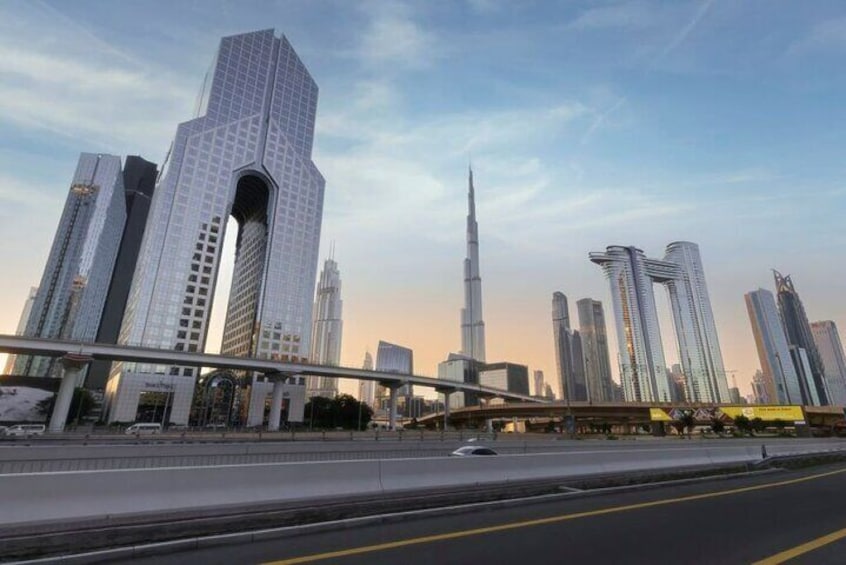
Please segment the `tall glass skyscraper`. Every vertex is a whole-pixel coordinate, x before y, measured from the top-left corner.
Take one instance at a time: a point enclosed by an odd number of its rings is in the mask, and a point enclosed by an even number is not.
[[[586,298],[577,301],[578,316],[585,364],[585,370],[589,399],[594,402],[610,402],[614,400],[614,392],[608,347],[608,342],[603,305],[600,301]]]
[[[694,243],[681,241],[668,244],[663,261],[647,258],[639,248],[612,246],[603,253],[590,253],[591,260],[603,267],[611,285],[621,359],[621,378],[626,399],[644,401],[672,401],[672,395],[667,376],[653,289],[654,282],[664,285],[669,295],[681,364],[685,378],[688,400],[695,402],[731,402],[698,246]]]
[[[378,344],[375,371],[408,375],[413,374],[413,351],[409,348],[380,340]],[[413,386],[409,384],[401,386],[397,393],[403,404],[398,408],[402,411],[408,410],[411,404],[413,395]],[[389,389],[380,385],[377,394],[380,405],[385,403],[389,395]]]
[[[99,327],[126,217],[121,161],[118,156],[83,153],[80,157],[25,330],[26,336],[94,342]],[[23,375],[44,376],[52,373],[54,359],[21,355],[16,358],[15,373]]]
[[[668,402],[672,400],[668,379],[653,289],[653,271],[671,269],[671,265],[647,259],[643,251],[635,247],[609,246],[604,253],[590,253],[590,260],[602,267],[610,284],[618,344],[621,381],[625,400],[643,402],[659,401]]]
[[[552,308],[553,335],[557,370],[563,399],[575,401],[588,401],[587,382],[586,384],[581,338],[578,331],[571,330],[567,296],[557,291],[553,293]]]
[[[825,380],[825,369],[813,337],[810,325],[801,300],[794,286],[790,276],[783,276],[777,271],[773,271],[781,318],[788,343],[792,346],[805,350],[816,395],[823,406],[829,404],[829,394]],[[811,404],[811,397],[807,394],[806,402]]]
[[[337,366],[340,362],[343,323],[342,317],[341,280],[337,263],[331,256],[325,263],[319,279],[313,313],[312,350],[312,362],[323,365]],[[334,398],[338,391],[337,379],[329,377],[308,377],[307,382],[307,395]]]
[[[221,350],[224,354],[301,361],[310,359],[311,321],[325,182],[311,158],[318,90],[317,85],[285,36],[276,37],[271,29],[223,38],[201,92],[195,118],[179,125],[157,185],[120,336],[120,343],[189,351],[204,351],[224,236],[236,238],[236,253]],[[158,374],[174,393],[172,423],[186,423],[197,369],[126,363],[115,368],[107,388],[110,420],[133,420],[136,402],[150,376]],[[229,216],[238,222],[237,234],[225,234]]]
[[[762,370],[762,379],[765,395],[755,394],[759,398],[765,396],[769,401],[779,404],[802,404],[803,400],[799,378],[794,367],[790,351],[777,310],[775,300],[772,293],[764,288],[746,293],[745,300]]]
[[[826,321],[811,322],[811,331],[825,371],[825,376],[830,396],[830,403],[839,406],[846,406],[846,359],[837,327],[833,321]]]
[[[680,241],[667,245],[664,260],[679,266],[677,274],[664,283],[669,293],[682,367],[685,377],[688,398],[701,402],[721,402],[726,403],[731,401],[713,314],[698,245],[692,242]]]

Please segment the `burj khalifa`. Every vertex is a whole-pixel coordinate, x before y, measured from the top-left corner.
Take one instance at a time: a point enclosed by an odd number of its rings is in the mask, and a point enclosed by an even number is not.
[[[482,316],[482,302],[481,281],[479,265],[479,252],[478,229],[475,210],[475,200],[472,168],[469,172],[467,231],[467,256],[464,261],[464,307],[461,312],[462,345],[461,350],[462,355],[476,360],[480,362],[485,362],[485,328]]]

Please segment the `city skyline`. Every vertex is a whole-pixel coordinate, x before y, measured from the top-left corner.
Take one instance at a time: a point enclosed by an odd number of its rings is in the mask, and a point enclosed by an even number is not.
[[[839,81],[828,72],[843,47],[831,29],[843,10],[821,5],[780,15],[759,13],[761,27],[721,42],[720,27],[740,24],[753,8],[693,2],[666,7],[654,3],[558,6],[541,19],[520,8],[494,3],[431,7],[396,4],[322,10],[320,5],[268,9],[261,17],[220,1],[195,23],[190,7],[157,3],[148,13],[163,35],[142,39],[131,32],[132,8],[89,2],[47,3],[3,5],[3,71],[2,113],[9,132],[1,144],[4,250],[1,258],[12,276],[2,277],[0,332],[13,333],[29,287],[38,283],[76,155],[81,151],[142,155],[161,163],[175,123],[186,118],[219,37],[275,24],[291,38],[322,87],[315,160],[329,180],[323,240],[338,239],[338,256],[345,266],[346,336],[341,364],[355,367],[380,338],[413,347],[419,372],[434,375],[438,364],[460,339],[455,322],[462,290],[444,282],[458,278],[464,210],[463,175],[469,156],[483,181],[478,213],[484,219],[485,311],[488,357],[523,363],[553,375],[554,359],[547,311],[549,293],[560,287],[573,297],[592,296],[610,305],[604,281],[583,255],[610,242],[638,243],[652,256],[664,241],[683,239],[698,242],[707,261],[712,304],[726,367],[735,370],[744,393],[758,365],[742,297],[749,288],[771,287],[769,268],[779,266],[799,279],[808,318],[846,323],[846,308],[835,299],[845,266],[825,259],[844,245],[835,223],[845,198],[834,170],[839,133],[828,131]],[[332,50],[319,41],[349,19],[361,23],[360,32],[344,28]],[[447,81],[478,96],[437,96]],[[720,81],[717,97],[696,93],[717,76],[735,78]],[[74,69],[87,80],[64,80],[66,69]],[[762,81],[770,85],[767,101],[756,96]],[[534,38],[555,37],[546,53]],[[664,336],[667,366],[676,363]],[[537,62],[532,69],[519,64],[521,58]],[[611,46],[602,40],[612,35],[620,41]],[[658,109],[659,91],[669,102]],[[35,112],[19,106],[24,98]]]

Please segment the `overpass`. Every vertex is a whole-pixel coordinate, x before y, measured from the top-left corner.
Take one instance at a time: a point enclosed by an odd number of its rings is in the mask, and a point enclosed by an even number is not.
[[[737,405],[723,405],[711,403],[660,403],[626,402],[598,403],[575,401],[569,403],[560,401],[541,404],[535,403],[517,403],[486,405],[456,409],[450,414],[432,414],[418,420],[419,424],[433,427],[443,418],[449,418],[450,423],[455,426],[477,425],[487,420],[506,419],[560,419],[571,417],[577,422],[588,424],[592,422],[627,426],[650,425],[655,421],[652,410],[656,409],[669,410],[676,408],[697,412],[701,409],[708,411],[731,406],[735,408],[742,407]],[[840,406],[801,406],[807,425],[814,427],[830,427],[844,420],[844,407]],[[755,409],[756,405],[748,405],[743,407]]]
[[[415,375],[381,372],[354,368],[297,363],[277,360],[180,351],[122,345],[55,340],[22,336],[0,335],[0,352],[62,358],[63,376],[49,427],[50,431],[62,431],[74,388],[80,371],[90,362],[96,360],[145,363],[157,365],[239,370],[262,373],[275,382],[269,428],[278,429],[281,415],[282,385],[287,378],[297,375],[303,375],[358,379],[377,382],[390,390],[389,420],[391,429],[396,425],[397,390],[407,384],[432,388],[446,396],[444,419],[449,418],[449,395],[455,392],[473,392],[482,397],[515,400],[525,403],[546,402],[533,397],[482,385]]]

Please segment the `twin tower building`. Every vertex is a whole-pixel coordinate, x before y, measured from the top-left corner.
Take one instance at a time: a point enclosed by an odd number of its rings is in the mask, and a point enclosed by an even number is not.
[[[324,179],[312,161],[318,87],[286,38],[266,30],[223,38],[201,92],[194,117],[180,125],[156,180],[155,164],[129,157],[124,168],[116,156],[82,154],[26,329],[27,335],[85,341],[112,341],[133,346],[202,352],[205,348],[224,236],[237,239],[234,266],[220,353],[303,362],[309,358],[314,294],[324,196]],[[167,392],[172,399],[170,422],[187,423],[198,369],[125,362],[108,367],[98,378],[96,366],[89,369],[89,389],[104,385],[108,421],[134,421],[140,397],[147,392]],[[54,370],[49,359],[18,356],[14,369],[20,374],[47,374]],[[237,221],[237,234],[224,234],[230,217]],[[101,334],[104,323],[112,336]]]

